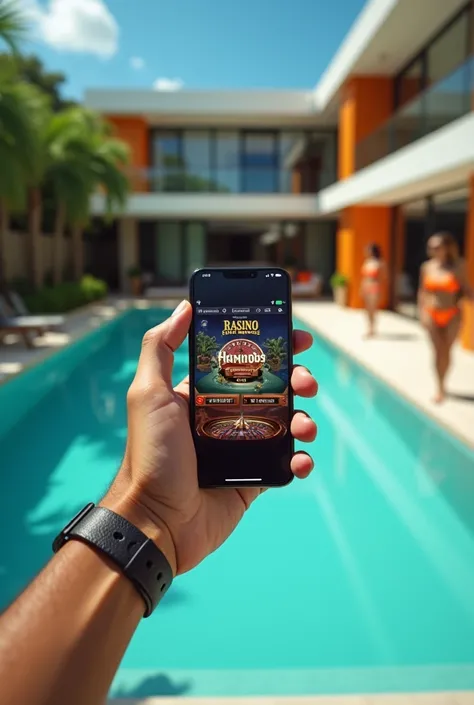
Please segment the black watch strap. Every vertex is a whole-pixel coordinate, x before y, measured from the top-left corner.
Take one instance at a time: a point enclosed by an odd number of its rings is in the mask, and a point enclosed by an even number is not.
[[[144,616],[149,617],[171,584],[173,576],[168,560],[151,539],[123,517],[104,507],[97,507],[92,502],[83,508],[53,541],[53,551],[57,552],[69,539],[77,539],[86,543],[105,553],[133,583],[144,600],[146,608]]]

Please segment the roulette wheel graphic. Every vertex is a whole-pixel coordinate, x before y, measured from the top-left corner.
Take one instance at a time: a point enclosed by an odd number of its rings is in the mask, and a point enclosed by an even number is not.
[[[204,422],[199,431],[199,432],[208,437],[218,440],[263,440],[281,437],[286,434],[286,427],[278,420],[255,416],[244,416],[242,412],[239,416],[224,417],[214,419]]]

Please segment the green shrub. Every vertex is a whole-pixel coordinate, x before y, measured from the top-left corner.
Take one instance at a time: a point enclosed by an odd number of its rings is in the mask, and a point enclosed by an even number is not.
[[[108,289],[106,282],[96,278],[91,275],[84,275],[80,283],[81,291],[89,302],[103,298],[107,295]]]
[[[28,294],[24,296],[25,303],[31,313],[63,313],[74,309],[105,297],[108,290],[107,285],[105,282],[90,275],[85,275],[80,282],[66,282],[53,286],[45,286],[33,293]]]
[[[340,287],[344,287],[348,286],[349,280],[347,276],[343,274],[336,272],[331,276],[330,280],[330,284],[333,289]]]

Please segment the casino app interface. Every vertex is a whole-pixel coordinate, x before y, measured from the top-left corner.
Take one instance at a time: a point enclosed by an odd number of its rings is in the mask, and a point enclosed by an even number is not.
[[[288,433],[289,421],[288,389],[289,365],[287,301],[273,299],[255,306],[195,306],[195,414],[196,434],[201,437],[223,441],[262,441],[284,437]]]

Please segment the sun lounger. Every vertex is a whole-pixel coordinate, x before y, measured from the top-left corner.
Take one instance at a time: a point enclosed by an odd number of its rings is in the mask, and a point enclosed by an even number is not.
[[[20,316],[27,317],[31,315],[27,308],[23,299],[16,291],[10,291],[8,294],[9,299],[13,307],[16,316]],[[64,325],[65,319],[62,315],[45,315],[41,314],[41,315],[33,317],[42,319],[42,326],[46,329],[60,327]],[[5,301],[3,297],[0,303],[0,307],[5,316],[6,314],[4,309]]]
[[[38,323],[35,317],[26,317],[28,318],[18,317],[14,318],[6,317],[0,313],[0,339],[2,339],[4,335],[14,333],[20,335],[23,339],[28,348],[33,347],[32,335],[41,335],[44,330]]]

